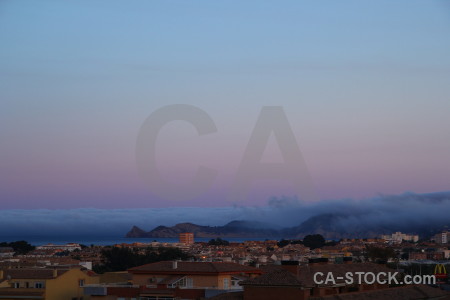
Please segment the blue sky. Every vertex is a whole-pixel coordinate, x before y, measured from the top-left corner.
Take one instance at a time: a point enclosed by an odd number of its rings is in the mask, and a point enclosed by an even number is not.
[[[450,172],[450,5],[444,1],[282,1],[100,1],[1,1],[0,7],[0,196],[3,208],[70,208],[93,207],[103,208],[230,205],[225,198],[262,106],[283,105],[296,136],[320,199],[371,197],[379,193],[394,194],[411,191],[420,193],[447,190]],[[217,169],[219,176],[214,186],[199,199],[181,202],[168,202],[151,193],[136,173],[134,149],[139,128],[150,113],[163,106],[175,103],[191,104],[205,110],[217,124],[218,133],[200,138],[186,123],[174,122],[162,130],[158,145],[158,162],[162,173],[176,185],[192,178],[192,170],[201,164]],[[263,206],[270,196],[292,195],[286,184],[275,181],[256,184],[246,204]],[[277,158],[276,148],[269,148],[269,160]]]

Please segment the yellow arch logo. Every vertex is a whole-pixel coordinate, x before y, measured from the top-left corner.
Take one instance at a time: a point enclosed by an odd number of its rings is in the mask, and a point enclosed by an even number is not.
[[[442,264],[438,264],[435,266],[434,273],[435,274],[447,274],[447,271],[444,265]]]

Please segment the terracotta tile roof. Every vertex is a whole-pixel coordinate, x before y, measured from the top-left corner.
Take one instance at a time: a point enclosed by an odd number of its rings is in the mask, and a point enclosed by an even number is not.
[[[295,275],[288,271],[283,269],[277,269],[262,275],[253,279],[245,280],[239,284],[243,286],[247,285],[268,286],[294,286],[298,287],[302,285],[299,279]]]
[[[371,272],[375,273],[384,272],[389,272],[393,273],[397,271],[396,270],[388,268],[384,265],[377,264],[371,263],[356,263],[352,264],[313,264],[301,266],[298,269],[298,277],[301,282],[306,286],[310,287],[315,286],[313,278],[315,273],[320,272],[324,274],[332,271],[334,278],[340,277],[345,278],[346,272]],[[336,280],[336,283],[344,283],[344,279],[342,280]]]
[[[312,287],[317,285],[314,282],[314,274],[317,272],[321,272],[326,275],[329,271],[333,273],[334,278],[340,277],[345,278],[345,272],[372,272],[376,273],[381,272],[396,272],[395,270],[387,268],[386,266],[372,263],[359,263],[357,264],[313,264],[301,266],[298,266],[298,271],[296,275],[293,273],[286,270],[281,266],[266,266],[263,270],[267,273],[258,277],[242,282],[241,285],[254,285],[277,286],[295,286]],[[335,279],[337,284],[344,283],[344,279],[340,280]]]
[[[220,262],[177,262],[177,266],[175,270],[173,267],[173,262],[169,261],[163,261],[165,262],[160,262],[148,264],[141,266],[135,267],[128,270],[131,273],[156,273],[177,274],[212,273],[210,274],[227,273],[263,273],[259,269],[234,263]]]
[[[51,279],[55,278],[54,275],[54,270],[52,269],[5,269],[4,272],[3,279],[11,278],[12,279]],[[57,276],[60,276],[68,271],[69,270],[64,270],[58,269],[57,272]]]
[[[263,265],[259,267],[264,273],[266,273],[281,269],[282,269],[281,265],[269,264],[265,265]]]
[[[407,299],[411,300],[428,299],[443,299],[443,297],[450,295],[449,291],[444,291],[439,289],[428,286],[422,285],[416,286],[407,286],[401,287],[359,292],[347,293],[343,294],[333,295],[318,297],[311,297],[310,300],[366,300],[390,300]]]

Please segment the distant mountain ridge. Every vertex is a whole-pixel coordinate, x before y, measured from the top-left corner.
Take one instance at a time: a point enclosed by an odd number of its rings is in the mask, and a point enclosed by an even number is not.
[[[207,226],[190,223],[181,223],[171,227],[163,226],[159,226],[148,232],[134,225],[131,230],[125,236],[129,238],[177,238],[180,232],[192,232],[197,238],[247,238],[251,237],[256,238],[302,238],[309,234],[320,234],[327,239],[356,238],[371,238],[378,237],[383,234],[389,234],[396,231],[418,234],[422,237],[429,237],[439,231],[448,226],[450,222],[438,222],[425,224],[421,222],[416,223],[398,224],[393,224],[388,222],[379,224],[372,224],[366,221],[363,214],[357,216],[348,214],[329,213],[325,214],[320,214],[309,218],[297,226],[288,228],[277,228],[273,225],[260,222],[236,220],[230,222],[223,226]]]
[[[148,232],[146,232],[135,225],[126,235],[126,237],[131,238],[174,238],[178,237],[179,233],[188,232],[194,233],[196,237],[208,238],[225,237],[278,237],[279,231],[275,229],[270,229],[266,224],[257,222],[245,221],[233,221],[223,226],[204,226],[191,223],[181,223],[171,227],[159,226]]]

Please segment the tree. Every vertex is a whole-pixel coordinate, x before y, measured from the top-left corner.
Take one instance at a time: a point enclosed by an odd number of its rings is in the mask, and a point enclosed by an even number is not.
[[[222,246],[226,246],[230,244],[229,243],[227,240],[223,240],[220,238],[215,238],[217,239],[212,239],[207,243],[210,245]]]
[[[277,243],[277,246],[280,248],[282,248],[290,244],[291,242],[291,241],[283,239],[281,240]]]
[[[15,253],[21,255],[21,254],[25,254],[35,249],[35,246],[33,246],[27,242],[22,240],[23,241],[19,241],[11,242],[10,243],[4,242],[0,243],[0,247],[10,247],[14,249]]]
[[[314,234],[312,235],[307,235],[303,240],[303,244],[311,249],[314,249],[323,247],[325,244],[325,240],[323,236],[319,234]]]
[[[367,249],[367,256],[370,261],[375,262],[386,262],[391,258],[395,258],[396,256],[394,249],[390,248],[385,248],[372,246],[368,246]]]

